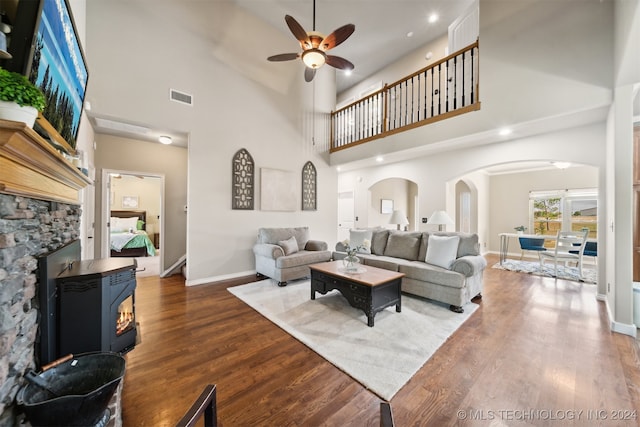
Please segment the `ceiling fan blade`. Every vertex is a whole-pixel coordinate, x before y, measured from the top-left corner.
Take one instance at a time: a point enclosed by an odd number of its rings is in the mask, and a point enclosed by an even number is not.
[[[320,48],[325,51],[327,51],[337,46],[346,40],[355,30],[355,25],[351,24],[347,24],[339,28],[329,35],[323,39],[320,45]]]
[[[326,56],[326,63],[331,66],[339,69],[346,70],[352,70],[354,69],[354,65],[349,61],[343,58],[337,56],[327,55]]]
[[[313,79],[316,73],[316,69],[305,67],[305,71],[304,76],[306,82],[311,82]]]
[[[280,54],[271,56],[267,58],[267,60],[276,62],[283,61],[296,60],[299,56],[299,54],[295,53],[283,53],[285,54]]]
[[[285,20],[290,30],[296,39],[300,42],[301,46],[305,49],[312,46],[311,44],[307,33],[301,25],[290,15],[286,15]]]

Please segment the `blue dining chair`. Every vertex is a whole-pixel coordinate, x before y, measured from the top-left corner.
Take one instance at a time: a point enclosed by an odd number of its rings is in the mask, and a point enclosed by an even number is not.
[[[544,246],[544,238],[535,238],[519,237],[519,242],[521,249],[521,260],[524,255],[524,251],[534,251],[538,253],[539,257],[540,253],[547,250]]]
[[[585,244],[584,253],[583,251],[583,256],[589,256],[594,257],[594,261],[595,261],[597,265],[597,242],[595,241],[587,241]],[[570,251],[568,252],[578,254],[578,251]]]

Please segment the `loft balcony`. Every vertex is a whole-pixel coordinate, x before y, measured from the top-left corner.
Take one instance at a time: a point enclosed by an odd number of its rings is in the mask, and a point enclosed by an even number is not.
[[[479,42],[476,42],[392,84],[387,84],[381,89],[336,111],[331,113],[331,153],[401,132],[480,109],[479,92]]]

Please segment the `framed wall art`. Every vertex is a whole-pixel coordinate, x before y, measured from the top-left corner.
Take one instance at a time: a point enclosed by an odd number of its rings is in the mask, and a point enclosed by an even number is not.
[[[381,199],[381,213],[384,214],[390,214],[393,212],[393,208],[394,204],[392,199]]]

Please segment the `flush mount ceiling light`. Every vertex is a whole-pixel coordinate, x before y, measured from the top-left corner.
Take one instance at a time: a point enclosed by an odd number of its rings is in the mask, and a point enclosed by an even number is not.
[[[499,131],[499,135],[502,136],[506,136],[511,134],[512,132],[512,130],[508,128],[504,128],[500,130]]]
[[[428,22],[430,23],[434,23],[438,21],[439,19],[439,15],[435,13],[432,13],[428,18]]]
[[[172,143],[172,138],[169,136],[160,136],[158,139],[159,142],[163,144],[168,145]]]
[[[381,162],[385,159],[381,156],[377,156],[376,159],[377,162]]]
[[[551,162],[554,166],[560,169],[566,169],[570,167],[571,165],[571,163],[567,162]]]

